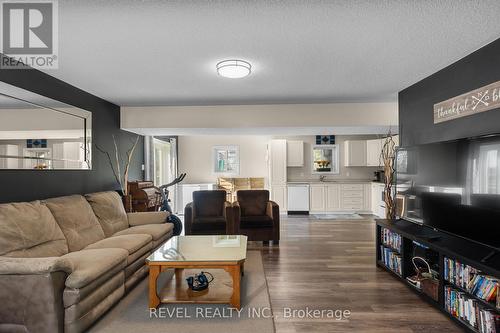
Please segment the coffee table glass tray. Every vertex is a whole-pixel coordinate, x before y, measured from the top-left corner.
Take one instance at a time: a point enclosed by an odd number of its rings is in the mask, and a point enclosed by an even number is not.
[[[224,236],[174,236],[152,253],[146,260],[149,270],[149,308],[156,308],[161,303],[227,303],[238,310],[241,306],[240,295],[240,284],[246,258],[247,242],[247,236],[235,235]],[[186,280],[187,276],[198,274],[202,271],[208,271],[215,277],[206,290],[196,292],[189,289]],[[167,269],[174,269],[175,273],[173,278],[168,281],[161,289],[159,293],[157,284],[158,276]]]

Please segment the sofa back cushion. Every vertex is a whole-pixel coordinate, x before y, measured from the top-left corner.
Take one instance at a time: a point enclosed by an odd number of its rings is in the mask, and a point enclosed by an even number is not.
[[[120,196],[116,191],[108,191],[106,192],[101,192],[86,194],[85,197],[90,204],[102,227],[106,236],[109,237],[115,233],[128,228],[129,226],[127,215]]]
[[[43,201],[51,211],[62,231],[67,241],[69,250],[71,252],[80,250],[87,246],[104,238],[104,232],[91,207],[82,195],[73,195],[49,199]]]
[[[269,200],[269,191],[265,190],[239,190],[237,193],[237,200],[240,206],[242,216],[261,216],[266,215],[266,211]]]
[[[194,217],[218,217],[223,215],[224,204],[226,200],[226,196],[227,192],[224,190],[204,190],[200,191],[193,191],[193,197]]]
[[[31,202],[0,204],[0,256],[21,257],[45,257],[60,256],[68,253],[68,245],[62,231],[56,222],[49,209],[38,201]]]

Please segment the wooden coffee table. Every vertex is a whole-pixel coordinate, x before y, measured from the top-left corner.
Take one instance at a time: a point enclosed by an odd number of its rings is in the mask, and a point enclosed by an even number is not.
[[[240,283],[246,256],[247,236],[233,235],[235,236],[174,236],[149,256],[146,260],[149,267],[149,308],[156,308],[161,303],[226,303],[237,309],[241,308],[240,291]],[[207,290],[196,292],[189,289],[186,280],[187,276],[201,273],[199,271],[208,271],[214,276],[214,280],[209,286]],[[175,269],[175,276],[158,292],[157,280],[159,275],[167,269]]]

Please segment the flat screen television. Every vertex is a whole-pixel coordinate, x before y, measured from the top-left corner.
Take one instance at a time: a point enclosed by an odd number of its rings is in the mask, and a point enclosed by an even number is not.
[[[396,155],[396,201],[398,217],[477,242],[500,251],[500,135],[492,136],[421,145],[412,147],[399,148]]]

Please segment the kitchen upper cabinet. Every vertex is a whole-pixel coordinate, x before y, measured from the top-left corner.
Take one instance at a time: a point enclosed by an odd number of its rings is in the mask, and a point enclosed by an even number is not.
[[[290,167],[303,167],[304,165],[304,143],[303,141],[295,140],[289,140],[291,141],[287,141],[287,166]]]
[[[326,211],[338,211],[340,208],[340,185],[338,184],[330,184],[326,186]]]
[[[311,184],[310,189],[310,211],[315,212],[322,212],[326,211],[326,186],[321,184]]]
[[[346,167],[359,166],[367,166],[367,140],[349,140],[344,142],[344,164]]]
[[[380,157],[383,143],[383,139],[375,139],[371,140],[367,140],[366,145],[366,150],[367,152],[366,157],[366,165],[369,166],[374,166],[378,167],[382,165]]]
[[[286,185],[287,179],[287,144],[286,140],[271,140],[269,144],[269,162],[270,184],[273,185],[273,184],[280,185]]]
[[[284,212],[287,211],[287,186],[285,185],[271,185],[271,189],[270,194],[271,200],[275,202],[279,205],[280,211],[280,212]]]
[[[347,167],[358,166],[381,167],[383,164],[380,158],[381,153],[385,140],[386,139],[374,139],[370,140],[353,140],[345,141],[344,146],[344,165]],[[399,146],[399,137],[400,136],[396,135],[392,137],[396,146]]]

